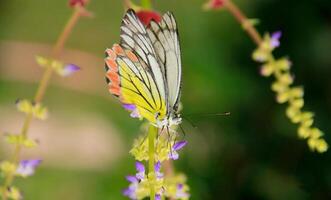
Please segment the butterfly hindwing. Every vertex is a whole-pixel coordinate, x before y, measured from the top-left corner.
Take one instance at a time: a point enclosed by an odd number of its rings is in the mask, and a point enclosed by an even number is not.
[[[168,98],[167,100],[169,103],[170,108],[177,109],[177,105],[179,101],[180,96],[181,78],[181,56],[180,51],[179,38],[176,21],[172,13],[168,12],[164,14],[160,23],[154,22],[156,21],[151,21],[150,25],[147,29],[148,36],[151,40],[157,56],[159,61],[161,62],[162,70],[165,76],[167,88]]]

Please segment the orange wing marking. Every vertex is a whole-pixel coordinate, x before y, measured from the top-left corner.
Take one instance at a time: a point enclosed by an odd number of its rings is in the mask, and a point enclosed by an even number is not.
[[[124,51],[123,50],[119,45],[115,44],[112,49],[107,49],[106,52],[108,56],[105,60],[106,64],[107,64],[108,70],[106,73],[106,76],[109,81],[109,90],[113,95],[120,96],[121,92],[120,91],[120,78],[118,72],[118,65],[116,62],[117,55],[124,55]]]

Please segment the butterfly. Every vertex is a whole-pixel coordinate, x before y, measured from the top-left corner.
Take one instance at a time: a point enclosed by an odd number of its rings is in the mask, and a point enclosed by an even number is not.
[[[114,44],[111,49],[106,49],[105,67],[106,69],[106,79],[110,93],[117,97],[123,105],[124,108],[131,112],[130,116],[142,119],[146,119],[155,126],[161,128],[181,124],[181,118],[179,112],[179,108],[181,89],[181,75],[182,71],[179,38],[176,20],[171,12],[165,13],[159,23],[152,20],[148,26],[144,26],[137,16],[134,10],[129,9],[123,17],[121,27],[121,39],[119,44]]]

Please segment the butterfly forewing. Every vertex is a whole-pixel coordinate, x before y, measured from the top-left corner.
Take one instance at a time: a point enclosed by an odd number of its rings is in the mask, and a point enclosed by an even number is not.
[[[179,38],[177,29],[177,25],[174,17],[171,12],[167,12],[167,13],[163,15],[162,20],[160,23],[153,21],[150,23],[150,27],[147,28],[148,35],[151,40],[157,56],[160,62],[161,62],[162,70],[165,76],[167,88],[167,92],[168,96],[167,99],[170,108],[177,109],[177,105],[179,101],[180,96],[181,76],[181,58],[180,51]]]
[[[157,59],[156,53],[153,46],[151,41],[147,34],[146,30],[144,26],[137,17],[133,10],[128,10],[122,21],[121,31],[121,45],[126,48],[136,53],[138,57],[139,57],[145,62],[147,67],[150,68],[152,76],[157,85],[157,87],[160,93],[161,97],[165,99],[165,87],[164,76],[161,70],[161,67]]]

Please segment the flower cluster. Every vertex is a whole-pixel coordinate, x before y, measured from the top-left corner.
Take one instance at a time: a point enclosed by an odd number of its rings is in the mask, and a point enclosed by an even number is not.
[[[15,161],[9,161],[5,160],[0,163],[0,176],[5,178],[5,182],[4,186],[0,187],[0,191],[3,198],[9,198],[15,200],[22,199],[22,196],[18,189],[14,186],[10,186],[8,182],[15,176],[26,177],[33,175],[36,167],[40,164],[41,160],[39,159],[33,160],[23,160],[18,163]],[[16,104],[18,111],[25,113],[25,114],[38,119],[43,120],[47,118],[47,112],[48,114],[47,108],[43,106],[39,103],[32,103],[31,101],[23,99],[25,100],[17,100]],[[15,145],[16,148],[21,147],[32,148],[38,145],[37,141],[28,138],[23,129],[22,134],[6,134],[5,139],[8,144]]]
[[[161,197],[166,197],[170,199],[176,199],[185,200],[189,198],[189,188],[186,184],[186,177],[182,174],[171,176],[165,176],[161,171],[161,164],[170,160],[177,160],[179,157],[178,151],[182,149],[187,143],[185,140],[177,141],[175,135],[168,135],[164,133],[160,133],[154,143],[154,149],[155,147],[154,156],[155,161],[154,171],[147,173],[145,171],[145,167],[143,164],[143,162],[149,161],[149,142],[145,137],[141,137],[134,141],[133,147],[130,152],[135,158],[137,160],[136,165],[137,172],[135,176],[127,176],[127,179],[130,183],[129,187],[124,190],[123,194],[131,199],[143,199],[150,196],[151,186],[152,186],[155,192],[155,200],[161,199]]]
[[[164,181],[164,186],[165,196],[170,198],[171,199],[181,199],[185,200],[189,198],[190,196],[188,192],[189,191],[189,187],[185,184],[186,182],[186,176],[182,174],[178,174],[178,175],[167,177]]]
[[[27,138],[27,137],[20,134],[7,134],[6,137],[6,142],[9,144],[19,145],[23,146],[27,148],[32,148],[36,146],[38,144],[36,140],[34,140]]]
[[[0,163],[0,174],[4,179],[4,185],[0,187],[0,191],[4,199],[9,198],[15,200],[23,199],[20,192],[17,187],[11,186],[10,182],[14,176],[21,177],[25,178],[34,174],[36,167],[41,163],[40,159],[23,160],[19,162],[15,160],[17,159],[11,161],[5,160]],[[39,103],[33,103],[28,100],[17,100],[16,104],[18,111],[25,113],[28,116],[43,120],[47,118],[47,108],[43,106]],[[37,140],[29,139],[25,133],[25,129],[24,128],[21,134],[15,134],[9,133],[5,134],[5,140],[8,144],[13,145],[17,148],[23,147],[30,148],[36,147],[38,144]]]
[[[280,42],[281,32],[276,32],[271,35],[266,34],[262,42],[252,55],[254,60],[263,64],[261,68],[261,75],[267,77],[272,76],[276,79],[270,88],[276,93],[276,99],[278,103],[287,103],[286,115],[291,121],[291,122],[299,125],[298,130],[298,134],[300,138],[307,139],[309,147],[312,151],[316,151],[320,153],[327,151],[328,145],[322,137],[323,135],[322,131],[315,127],[313,127],[313,113],[311,112],[303,111],[304,101],[303,96],[304,92],[302,87],[294,86],[293,85],[294,78],[290,73],[291,62],[286,58],[275,59],[272,53],[274,49],[280,46]]]
[[[158,161],[162,162],[168,160],[177,160],[179,157],[178,151],[184,147],[187,143],[187,141],[170,141],[168,137],[164,136],[165,134],[159,136],[157,140],[154,142],[155,148],[155,155],[154,157],[156,162]],[[136,160],[141,161],[147,161],[149,160],[149,156],[148,141],[145,137],[141,137],[134,141],[133,147],[130,151],[130,153],[134,156]]]
[[[40,103],[36,103],[29,101],[31,100],[23,99],[18,99],[16,102],[16,104],[18,111],[22,112],[28,115],[30,114],[34,117],[41,120],[45,120],[47,118],[48,114],[48,109]]]
[[[154,172],[150,172],[146,176],[145,167],[141,162],[136,162],[136,166],[137,172],[135,176],[130,175],[125,178],[130,182],[129,187],[124,190],[123,194],[133,200],[139,199],[143,199],[150,196],[150,191],[151,185],[155,192],[155,200],[161,200],[161,196],[172,199],[176,199],[185,200],[189,198],[189,187],[185,184],[186,180],[185,176],[181,174],[174,176],[165,176],[161,171],[161,163],[159,160],[154,167]]]
[[[80,69],[77,65],[71,64],[65,64],[62,62],[58,60],[41,56],[36,56],[36,60],[38,64],[42,67],[46,68],[49,67],[53,69],[57,74],[64,77],[67,76],[72,75],[72,74]]]
[[[151,185],[156,192],[155,197],[156,199],[160,197],[162,192],[163,183],[164,179],[163,178],[163,174],[160,172],[161,168],[161,163],[157,162],[154,167],[154,172],[156,172],[152,174],[151,171],[147,176],[146,174],[144,165],[140,162],[136,162],[136,166],[137,172],[135,176],[127,176],[126,178],[130,183],[129,187],[123,191],[123,194],[131,199],[143,199],[150,196],[150,189]]]
[[[1,176],[4,177],[8,177],[17,176],[25,178],[34,174],[36,168],[41,162],[40,158],[35,160],[31,159],[33,160],[22,160],[20,163],[16,164],[12,162],[6,161],[1,162],[0,164],[0,168]],[[0,187],[0,190],[1,194],[6,194],[8,198],[12,199],[13,200],[20,200],[22,199],[22,195],[18,188],[14,186],[9,186],[7,187]],[[5,179],[6,182],[9,179]]]

